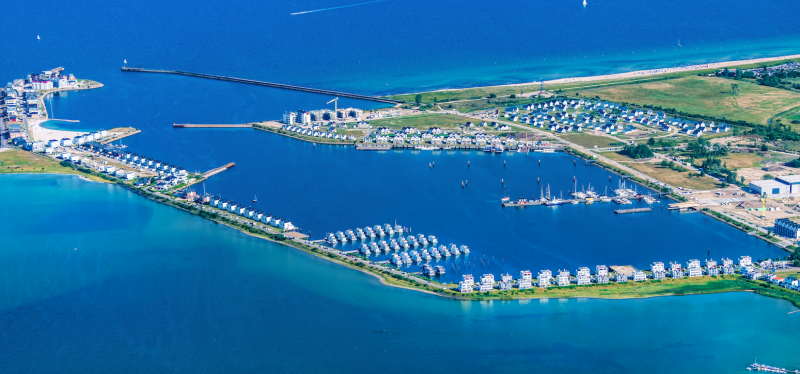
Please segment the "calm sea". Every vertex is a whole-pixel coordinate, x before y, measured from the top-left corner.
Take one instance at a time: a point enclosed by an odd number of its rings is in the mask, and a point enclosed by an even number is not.
[[[789,302],[742,293],[616,301],[587,299],[498,302],[461,302],[380,285],[372,276],[341,267],[287,247],[260,240],[139,197],[118,187],[86,182],[70,176],[0,176],[0,193],[7,198],[0,213],[3,224],[0,262],[0,373],[175,372],[500,372],[565,372],[614,373],[646,370],[657,373],[741,372],[751,360],[797,368],[800,360],[794,352],[800,323]]]
[[[172,123],[234,123],[277,118],[286,110],[323,108],[331,97],[183,77],[120,73],[120,65],[186,70],[373,94],[529,81],[545,78],[608,73],[699,62],[780,55],[800,52],[799,9],[789,0],[763,0],[753,12],[749,1],[667,2],[643,1],[556,1],[458,2],[386,1],[296,15],[291,13],[350,5],[337,0],[278,2],[145,1],[112,3],[92,0],[69,4],[41,1],[37,22],[6,28],[1,45],[15,57],[0,60],[0,83],[55,66],[107,85],[102,89],[56,96],[48,106],[55,118],[81,120],[51,125],[79,130],[133,126],[144,132],[123,141],[133,151],[195,170],[207,170],[232,161],[237,165],[197,188],[245,203],[258,194],[257,208],[289,218],[316,238],[330,231],[398,222],[414,231],[473,248],[470,257],[447,261],[449,281],[468,271],[474,274],[618,264],[646,267],[651,262],[749,254],[757,258],[784,255],[782,251],[701,215],[668,213],[660,204],[648,215],[614,216],[611,205],[501,209],[500,197],[535,197],[548,183],[553,194],[591,185],[598,191],[618,186],[605,171],[578,163],[566,155],[485,155],[481,153],[357,152],[349,148],[317,146],[253,130],[172,130]],[[285,247],[263,242],[134,196],[116,187],[83,182],[73,177],[0,176],[2,196],[0,240],[0,372],[212,371],[307,372],[360,370],[406,372],[410,370],[618,372],[636,370],[699,372],[739,370],[754,357],[768,363],[800,367],[790,349],[799,329],[791,304],[746,293],[628,301],[589,300],[465,303],[380,286],[373,277],[342,268]],[[4,14],[31,18],[29,3],[4,3]],[[380,104],[342,99],[338,105],[374,108]]]

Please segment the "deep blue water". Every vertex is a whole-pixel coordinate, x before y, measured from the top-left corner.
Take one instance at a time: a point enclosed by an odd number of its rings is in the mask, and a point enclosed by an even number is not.
[[[221,3],[206,0],[161,2],[150,0],[131,2],[90,0],[65,4],[48,0],[40,3],[43,8],[56,10],[39,15],[35,24],[7,29],[1,46],[16,57],[0,60],[0,79],[9,80],[37,70],[63,66],[80,76],[110,84],[118,78],[120,66],[126,58],[130,66],[184,70],[370,93],[414,91],[424,89],[535,81],[539,79],[597,74],[725,60],[800,53],[800,26],[795,22],[800,12],[794,0],[763,0],[755,4],[748,0],[670,1],[642,0],[593,0],[584,8],[581,0],[438,1],[394,0],[353,7],[293,16],[289,14],[362,2],[358,0],[233,1]],[[3,14],[20,16],[31,11],[24,2],[6,2]]]
[[[431,2],[396,0],[294,16],[289,13],[345,5],[339,0],[276,2],[103,2],[94,0],[70,3],[38,2],[37,22],[5,28],[1,46],[15,57],[0,59],[0,83],[60,65],[78,76],[106,83],[103,89],[69,93],[51,100],[55,118],[81,120],[50,125],[79,130],[133,126],[144,131],[123,141],[133,151],[196,170],[206,170],[233,161],[237,167],[211,178],[205,189],[245,203],[258,193],[260,209],[289,218],[316,238],[327,231],[394,222],[473,248],[472,263],[486,255],[491,265],[472,269],[473,273],[618,264],[644,267],[653,261],[671,261],[748,254],[758,258],[784,254],[775,248],[706,217],[668,213],[657,206],[652,214],[615,216],[607,204],[520,209],[500,209],[501,178],[512,196],[539,196],[538,178],[555,192],[571,189],[573,176],[602,190],[608,183],[608,173],[559,154],[493,156],[476,153],[356,152],[350,148],[321,147],[253,130],[173,130],[172,123],[234,123],[277,118],[286,110],[323,108],[331,97],[176,76],[120,73],[123,58],[132,66],[186,70],[373,94],[517,82],[800,52],[800,9],[790,0],[764,0],[756,7],[748,1],[590,1],[585,9],[579,1]],[[769,363],[800,367],[791,347],[799,327],[788,303],[747,294],[734,294],[628,301],[578,301],[463,303],[380,286],[375,279],[280,246],[262,242],[134,196],[116,187],[81,182],[71,177],[0,177],[2,196],[0,240],[0,372],[217,371],[363,371],[458,370],[466,372],[512,370],[615,372],[637,370],[698,372],[738,370],[754,357]],[[3,14],[21,17],[33,14],[29,3],[3,3]],[[373,108],[380,104],[341,99],[339,105]]]
[[[201,172],[235,161],[236,166],[195,187],[285,218],[318,239],[331,232],[397,222],[417,234],[436,235],[444,246],[450,243],[470,246],[471,256],[441,260],[449,270],[442,280],[457,281],[464,272],[473,274],[510,272],[516,276],[520,270],[565,269],[572,271],[581,266],[630,264],[645,269],[654,261],[684,263],[691,258],[705,259],[710,250],[712,258],[748,256],[759,258],[784,256],[787,252],[701,214],[685,214],[666,211],[666,200],[650,214],[614,215],[615,204],[576,205],[519,209],[501,208],[499,199],[507,194],[513,197],[537,198],[549,184],[553,196],[566,195],[574,188],[573,177],[577,178],[578,189],[592,187],[600,193],[618,188],[619,178],[595,166],[587,166],[564,154],[515,154],[493,155],[480,152],[424,152],[420,151],[358,152],[351,147],[322,146],[250,129],[172,129],[172,123],[234,123],[251,121],[266,113],[255,101],[274,90],[269,88],[175,76],[124,75],[129,84],[88,91],[73,92],[51,100],[58,117],[82,120],[78,123],[63,122],[58,125],[68,128],[135,126],[144,132],[122,140],[132,151]],[[259,197],[258,203],[250,203],[254,195]],[[461,181],[467,181],[468,186],[462,189]],[[352,244],[343,248],[356,249]]]
[[[787,302],[744,293],[628,300],[543,300],[503,302],[462,302],[380,285],[374,277],[327,262],[293,249],[254,238],[142,198],[118,187],[83,181],[73,176],[0,176],[0,195],[16,197],[5,200],[0,215],[3,225],[0,240],[0,373],[172,372],[488,372],[565,372],[614,373],[646,370],[657,373],[741,372],[751,360],[795,368],[800,367],[800,357],[795,352],[800,319],[786,313],[797,309]]]

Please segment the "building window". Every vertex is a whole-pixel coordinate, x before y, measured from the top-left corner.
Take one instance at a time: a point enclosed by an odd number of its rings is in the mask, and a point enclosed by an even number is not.
[[[772,190],[772,194],[778,194],[780,193],[780,189],[778,188],[773,188]]]

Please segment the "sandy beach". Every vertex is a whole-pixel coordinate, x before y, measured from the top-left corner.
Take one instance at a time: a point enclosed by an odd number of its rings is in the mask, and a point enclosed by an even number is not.
[[[726,61],[669,68],[652,69],[613,74],[581,77],[563,78],[553,80],[537,81],[500,85],[481,86],[484,87],[514,87],[544,84],[555,84],[598,81],[609,80],[639,78],[664,74],[716,68],[717,69],[740,65],[754,64],[791,59],[800,59],[800,54],[791,55],[743,60]],[[437,92],[456,91],[473,88],[482,88],[480,87],[472,87],[468,88],[444,89],[429,92]],[[525,95],[538,93],[538,91],[522,94]]]
[[[80,135],[86,134],[86,132],[55,130],[45,128],[41,126],[41,123],[48,120],[46,118],[28,119],[28,125],[30,128],[33,140],[40,141],[59,140],[65,138],[73,138]]]
[[[561,83],[584,82],[603,80],[636,78],[655,75],[690,71],[708,69],[720,69],[733,66],[763,63],[768,62],[800,58],[800,54],[793,55],[754,59],[702,64],[669,68],[635,71],[632,72],[586,77],[566,78],[544,81],[544,83]],[[530,82],[529,84],[534,84],[540,82]]]

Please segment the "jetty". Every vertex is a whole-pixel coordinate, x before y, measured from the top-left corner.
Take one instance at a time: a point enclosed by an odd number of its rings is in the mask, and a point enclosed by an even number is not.
[[[207,178],[214,175],[226,170],[236,165],[232,162],[220,167],[216,168],[208,171],[203,174],[203,178]]]
[[[652,212],[653,210],[652,208],[648,207],[646,208],[640,208],[624,209],[614,210],[614,213],[619,214],[628,214],[644,212]]]
[[[394,147],[392,145],[374,144],[356,144],[355,146],[356,150],[369,151],[383,151],[390,150]]]
[[[100,144],[106,144],[137,134],[141,132],[141,130],[137,129],[132,129],[131,131],[121,132],[123,133],[117,132],[111,132],[110,130],[110,136],[100,141],[99,140]]]
[[[134,72],[155,73],[181,75],[200,78],[210,79],[271,87],[306,92],[332,96],[349,98],[379,102],[393,104],[403,104],[405,101],[373,96],[356,94],[336,91],[283,84],[232,77],[221,76],[205,74],[171,70],[162,70],[126,67],[122,67],[121,72]]]
[[[251,124],[173,124],[173,128],[251,128],[254,126]]]

